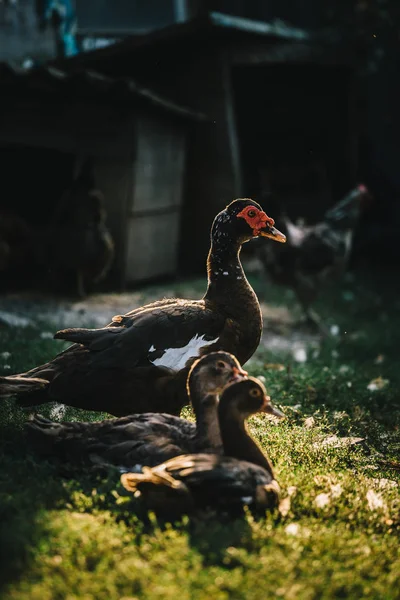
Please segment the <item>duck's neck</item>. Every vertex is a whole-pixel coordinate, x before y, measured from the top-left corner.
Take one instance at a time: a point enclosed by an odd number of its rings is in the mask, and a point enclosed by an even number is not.
[[[215,394],[205,394],[201,392],[200,386],[196,381],[191,385],[190,398],[195,413],[196,421],[196,430],[194,442],[197,447],[202,450],[210,450],[217,453],[222,453],[223,449],[218,418],[218,407],[219,397]]]
[[[249,309],[258,316],[261,322],[261,315],[258,300],[254,291],[250,285],[246,277],[239,257],[241,248],[241,244],[232,242],[229,238],[225,238],[222,233],[217,239],[212,240],[212,242],[207,261],[207,266],[208,286],[204,299],[214,304],[224,306],[224,310],[234,318],[241,318]]]
[[[220,431],[223,445],[224,455],[232,457],[252,463],[261,467],[268,471],[274,478],[274,471],[271,463],[260,447],[250,435],[245,424],[244,420],[237,415],[232,415],[220,405],[219,416]]]

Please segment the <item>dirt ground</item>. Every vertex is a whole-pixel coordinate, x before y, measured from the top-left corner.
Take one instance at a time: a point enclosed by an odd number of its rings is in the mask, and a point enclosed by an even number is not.
[[[197,286],[188,284],[184,286],[159,286],[123,293],[106,293],[94,294],[82,300],[77,300],[31,292],[23,292],[6,294],[0,297],[0,327],[15,326],[34,326],[40,330],[39,336],[51,338],[57,330],[68,327],[102,327],[109,323],[114,315],[122,314],[157,299],[177,296],[191,298],[201,297]],[[261,346],[272,351],[281,351],[290,354],[297,362],[304,362],[309,352],[318,352],[319,336],[300,328],[294,317],[285,305],[279,307],[261,302],[264,321],[264,328]]]

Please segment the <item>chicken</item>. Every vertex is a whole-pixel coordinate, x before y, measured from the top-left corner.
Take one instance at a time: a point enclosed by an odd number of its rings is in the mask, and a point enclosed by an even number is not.
[[[87,174],[84,169],[75,181],[70,189],[61,199],[52,223],[49,235],[48,255],[51,267],[65,278],[73,274],[78,295],[84,298],[89,285],[97,283],[104,279],[112,264],[114,257],[114,243],[106,224],[106,214],[103,195],[87,178]]]
[[[320,290],[327,282],[341,275],[346,268],[352,247],[353,235],[360,216],[362,203],[370,197],[367,188],[363,185],[359,185],[335,205],[326,212],[323,220],[313,225],[307,225],[299,220],[295,225],[284,213],[277,221],[279,227],[286,234],[287,240],[286,245],[266,245],[257,247],[257,254],[265,270],[275,283],[291,288],[294,292],[304,312],[307,322],[318,327],[319,331],[324,335],[329,335],[319,316],[311,307],[317,297]]]

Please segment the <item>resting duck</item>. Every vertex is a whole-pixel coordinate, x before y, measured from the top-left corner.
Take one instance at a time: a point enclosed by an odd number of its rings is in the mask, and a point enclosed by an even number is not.
[[[56,456],[66,462],[94,462],[98,464],[131,465],[137,463],[154,466],[165,460],[183,453],[192,452],[207,452],[222,453],[222,443],[218,423],[217,405],[219,400],[219,395],[228,383],[239,380],[247,376],[234,356],[221,351],[208,354],[194,362],[189,372],[187,384],[188,395],[195,412],[196,424],[184,419],[165,413],[147,413],[96,422],[72,422],[56,423],[37,415],[25,425],[28,439],[41,455]]]
[[[49,383],[42,389],[20,394],[19,381],[15,382],[14,390],[20,405],[31,406],[52,400],[83,409],[102,411],[118,416],[152,411],[178,414],[187,401],[185,386],[188,372],[193,360],[210,351],[222,350],[233,353],[242,365],[252,356],[258,346],[262,330],[262,317],[257,297],[246,279],[239,257],[242,244],[259,235],[282,243],[287,238],[274,227],[274,221],[264,213],[259,204],[249,199],[236,199],[216,216],[211,231],[211,246],[207,262],[208,284],[207,290],[202,300],[168,299],[158,301],[114,318],[107,327],[96,329],[66,329],[56,333],[55,338],[76,343],[47,363],[24,373],[18,377],[42,379]],[[0,379],[0,395],[9,395],[13,376]]]
[[[276,481],[271,463],[258,445],[250,436],[246,428],[245,420],[251,415],[262,411],[284,417],[282,413],[273,407],[262,383],[255,379],[249,378],[227,386],[221,396],[218,408],[219,421],[225,456],[213,454],[203,454],[181,455],[153,468],[144,467],[141,473],[129,472],[121,474],[121,482],[127,490],[142,498],[147,508],[165,516],[178,516],[198,509],[213,508],[236,512],[247,505],[257,513],[276,507],[279,500],[280,487]]]

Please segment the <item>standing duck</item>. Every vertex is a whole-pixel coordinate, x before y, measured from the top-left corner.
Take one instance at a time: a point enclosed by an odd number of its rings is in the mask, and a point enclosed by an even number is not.
[[[89,462],[94,460],[98,464],[131,465],[137,463],[153,466],[174,456],[189,452],[207,452],[222,453],[222,443],[218,423],[217,403],[219,399],[218,395],[228,383],[239,380],[247,376],[234,356],[221,351],[208,354],[194,362],[188,375],[187,386],[188,395],[196,415],[196,424],[184,419],[165,413],[147,413],[96,422],[54,422],[37,415],[25,425],[28,439],[42,455],[55,456],[66,462]]]
[[[20,406],[31,406],[52,400],[75,407],[106,412],[119,416],[152,411],[178,414],[187,401],[185,386],[188,372],[193,361],[203,354],[219,350],[230,352],[243,364],[252,356],[258,346],[262,330],[262,318],[257,296],[246,279],[239,257],[242,244],[259,235],[282,243],[287,238],[274,227],[274,222],[255,201],[246,198],[234,200],[215,217],[211,232],[211,246],[207,262],[208,287],[202,300],[168,299],[158,301],[114,318],[107,327],[96,329],[66,329],[56,333],[55,338],[73,342],[72,346],[49,362],[18,376],[28,378],[32,377],[47,380],[49,384],[43,389],[19,394],[19,382],[14,383]],[[0,394],[9,395],[12,376],[0,380]]]
[[[219,422],[225,456],[213,454],[203,454],[181,455],[153,468],[143,467],[142,473],[123,472],[121,479],[123,486],[129,491],[142,498],[147,508],[160,514],[178,516],[198,509],[211,508],[223,509],[235,513],[246,504],[257,513],[277,507],[280,490],[270,461],[247,431],[245,420],[257,412],[266,412],[281,417],[285,416],[273,407],[263,385],[253,377],[242,381],[228,385],[221,397],[218,408]]]

